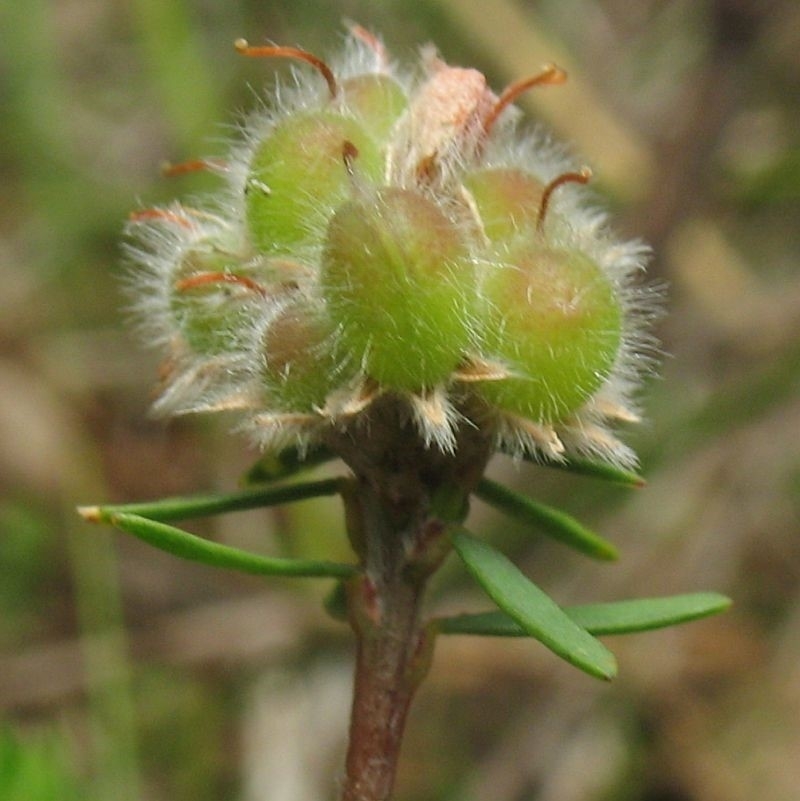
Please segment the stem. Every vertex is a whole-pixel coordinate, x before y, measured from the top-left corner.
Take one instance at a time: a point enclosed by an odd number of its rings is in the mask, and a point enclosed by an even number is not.
[[[391,796],[408,710],[414,694],[429,665],[433,641],[420,626],[420,604],[428,575],[411,569],[405,547],[414,532],[393,531],[375,496],[366,485],[361,484],[357,498],[350,503],[358,506],[364,528],[369,532],[364,557],[366,573],[351,581],[348,594],[351,623],[358,639],[349,747],[346,760],[346,776],[342,791],[342,801],[386,801]]]
[[[388,626],[359,638],[345,779],[342,791],[342,801],[387,801],[391,796],[409,707],[418,684],[426,673],[427,661],[423,656],[425,640],[417,625],[417,599],[410,593],[405,604],[398,604],[393,615],[397,630],[392,632]]]
[[[427,673],[432,656],[435,630],[421,621],[421,606],[428,579],[449,552],[448,526],[466,516],[468,498],[482,475],[492,447],[478,428],[463,427],[455,452],[446,454],[428,447],[416,434],[396,398],[386,397],[373,402],[373,413],[363,427],[364,436],[352,436],[352,432],[332,432],[328,446],[348,464],[356,477],[341,487],[350,539],[360,561],[360,573],[347,581],[348,616],[357,640],[353,704],[341,801],[388,801],[391,797],[407,715],[416,690]]]

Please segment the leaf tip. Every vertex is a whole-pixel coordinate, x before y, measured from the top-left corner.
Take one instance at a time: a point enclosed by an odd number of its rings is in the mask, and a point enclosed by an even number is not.
[[[593,645],[591,654],[587,653],[580,659],[564,657],[570,663],[592,677],[609,682],[616,678],[618,674],[618,665],[615,655],[601,642],[592,635],[590,635]]]
[[[597,669],[594,675],[600,679],[609,682],[616,678],[618,671],[618,665],[616,659],[609,650],[607,659],[603,664],[597,665]]]
[[[618,561],[620,557],[620,553],[619,549],[604,540],[602,547],[599,547],[596,554],[599,559],[610,562],[614,562]]]
[[[79,506],[76,510],[79,515],[86,521],[92,523],[99,523],[103,522],[103,515],[100,506]]]
[[[710,592],[706,594],[708,601],[708,606],[710,610],[710,614],[716,614],[728,611],[733,605],[733,599],[723,594],[715,592]]]

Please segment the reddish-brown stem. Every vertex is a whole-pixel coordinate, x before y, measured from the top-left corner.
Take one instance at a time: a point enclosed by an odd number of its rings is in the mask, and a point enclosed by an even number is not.
[[[175,283],[175,289],[180,292],[211,284],[230,283],[242,286],[249,290],[266,297],[267,293],[266,289],[255,281],[245,276],[219,271],[198,272],[197,273],[180,280]]]
[[[539,205],[536,227],[538,231],[542,230],[551,198],[554,191],[559,187],[567,183],[576,183],[585,184],[590,180],[592,173],[588,167],[583,167],[579,172],[567,172],[558,176],[547,184],[543,189]]]
[[[486,137],[490,134],[492,128],[503,111],[525,92],[532,88],[539,86],[563,84],[567,78],[566,73],[555,65],[549,64],[543,67],[541,72],[536,75],[515,81],[506,87],[501,93],[497,101],[483,121],[483,126]]]
[[[462,519],[467,507],[466,500],[483,474],[492,446],[479,430],[466,428],[459,435],[459,446],[453,455],[434,451],[409,432],[405,409],[389,393],[373,400],[367,413],[369,435],[362,438],[331,431],[327,443],[348,465],[356,476],[343,487],[347,529],[352,546],[359,558],[361,573],[347,585],[348,617],[357,639],[356,673],[345,776],[342,783],[341,801],[388,801],[391,797],[407,715],[417,688],[427,673],[433,651],[435,632],[421,621],[420,609],[427,582],[449,552],[448,523]]]
[[[349,26],[350,34],[361,41],[371,49],[375,54],[381,67],[386,67],[388,63],[388,57],[384,46],[381,40],[369,30],[356,23],[352,23]]]
[[[421,587],[391,583],[380,592],[375,592],[375,602],[381,606],[378,621],[373,625],[355,624],[358,639],[353,699],[345,777],[342,789],[342,801],[386,801],[391,797],[408,711],[419,682],[424,675],[432,642],[420,629],[418,616]],[[364,587],[371,580],[362,578],[351,591],[369,596],[373,591]]]
[[[338,93],[338,85],[334,75],[327,63],[313,54],[299,48],[284,46],[252,46],[244,39],[237,39],[233,44],[238,53],[250,57],[275,57],[290,58],[303,61],[314,67],[325,78],[331,97],[335,98]]]
[[[420,624],[419,608],[426,581],[424,573],[410,569],[408,541],[419,539],[419,532],[402,524],[398,526],[377,494],[364,482],[360,482],[346,501],[348,508],[348,524],[354,544],[361,553],[364,575],[352,580],[348,588],[349,617],[357,639],[356,665],[345,779],[342,788],[341,801],[386,801],[391,797],[408,711],[415,692],[427,670],[433,643]]]
[[[210,171],[225,171],[229,168],[226,161],[214,159],[193,159],[178,163],[167,163],[162,166],[161,171],[165,177],[173,177],[195,172]]]

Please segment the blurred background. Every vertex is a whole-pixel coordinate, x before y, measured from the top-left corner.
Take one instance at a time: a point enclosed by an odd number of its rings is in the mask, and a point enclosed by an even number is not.
[[[647,389],[648,422],[627,437],[640,451],[648,487],[632,491],[497,458],[491,471],[538,498],[572,512],[621,547],[622,559],[611,566],[593,563],[510,525],[476,502],[470,528],[490,534],[562,604],[709,589],[734,597],[729,614],[678,629],[609,640],[622,669],[610,687],[578,674],[534,642],[442,637],[432,672],[413,709],[396,793],[402,801],[797,801],[800,773],[800,189],[800,7],[794,0],[540,0],[410,0],[307,2],[180,0],[1,0],[0,5],[0,542],[0,798],[4,801],[221,801],[316,801],[335,797],[350,695],[351,644],[347,628],[328,621],[320,610],[326,582],[267,582],[191,565],[79,520],[74,505],[231,488],[257,455],[219,421],[184,419],[166,424],[147,418],[159,357],[141,348],[125,324],[119,232],[130,209],[213,188],[209,175],[162,179],[159,164],[222,152],[233,125],[286,65],[239,58],[230,44],[236,37],[298,45],[322,55],[338,50],[348,18],[382,33],[394,56],[408,64],[422,42],[435,41],[448,61],[480,68],[497,89],[553,60],[571,75],[567,86],[530,93],[520,105],[585,158],[623,236],[644,238],[655,248],[650,276],[669,283],[669,315],[658,327],[666,354],[661,377]],[[336,503],[307,502],[290,509],[242,513],[192,527],[200,533],[252,550],[335,557],[347,552]],[[447,566],[433,592],[432,605],[452,610],[485,608],[455,565]]]

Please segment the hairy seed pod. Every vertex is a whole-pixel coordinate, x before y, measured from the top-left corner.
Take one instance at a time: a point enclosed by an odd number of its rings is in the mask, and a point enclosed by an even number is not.
[[[192,352],[205,356],[212,356],[243,345],[249,320],[255,312],[255,307],[264,296],[260,282],[266,274],[265,260],[243,263],[224,253],[195,250],[184,255],[175,272],[170,290],[169,303],[172,325]]]
[[[582,189],[591,172],[564,158],[559,147],[518,127],[509,107],[527,90],[563,83],[566,74],[552,64],[495,92],[478,70],[450,65],[428,48],[417,71],[398,71],[379,38],[354,25],[349,48],[332,64],[298,47],[235,45],[243,56],[299,60],[295,86],[267,98],[263,109],[244,120],[241,140],[222,157],[195,159],[169,168],[170,175],[202,169],[216,173],[227,185],[220,195],[133,212],[128,225],[134,305],[143,331],[170,355],[158,409],[172,413],[235,408],[262,448],[281,447],[295,438],[303,446],[324,440],[329,430],[361,432],[360,418],[382,413],[384,396],[429,446],[449,454],[458,445],[463,427],[482,428],[501,450],[522,455],[590,455],[619,464],[632,465],[634,456],[613,434],[616,423],[636,419],[635,395],[640,377],[653,367],[655,346],[646,326],[658,311],[658,295],[637,281],[649,254],[641,242],[616,239],[605,216]]]
[[[512,377],[497,381],[488,381],[480,385],[483,396],[502,409],[540,422],[555,423],[574,412],[595,392],[611,373],[622,341],[622,312],[612,284],[597,264],[581,251],[544,247],[532,237],[527,243],[518,241],[515,251],[507,261],[493,265],[485,278],[484,346],[488,354],[507,365]]]
[[[445,380],[458,363],[468,341],[474,283],[473,271],[467,259],[459,230],[433,202],[411,190],[385,187],[372,195],[347,202],[332,217],[324,250],[322,280],[323,290],[332,318],[341,326],[344,345],[362,365],[368,375],[388,388],[411,391],[433,386]]]
[[[342,158],[343,144],[349,141],[359,154],[358,164],[359,174],[375,180],[380,174],[380,160],[378,147],[355,120],[330,111],[321,111],[284,118],[254,150],[245,184],[246,198],[245,204],[247,225],[253,244],[262,253],[293,254],[298,246],[316,243],[324,234],[327,220],[335,207],[345,200],[350,190],[351,180]]]
[[[493,168],[473,172],[465,177],[464,184],[470,194],[481,220],[483,232],[491,242],[501,242],[514,236],[521,231],[534,228],[537,223],[538,210],[542,201],[545,185],[532,175],[516,169],[506,168]]]
[[[278,410],[308,413],[323,407],[327,396],[333,388],[340,385],[343,379],[343,365],[336,360],[333,346],[332,327],[325,318],[306,303],[297,302],[285,307],[269,325],[263,335],[263,376],[268,395]]]
[[[408,105],[408,101],[403,89],[397,81],[388,75],[380,73],[373,74],[369,73],[351,77],[341,83],[342,109],[352,114],[375,141],[381,143],[386,141],[393,127]]]

